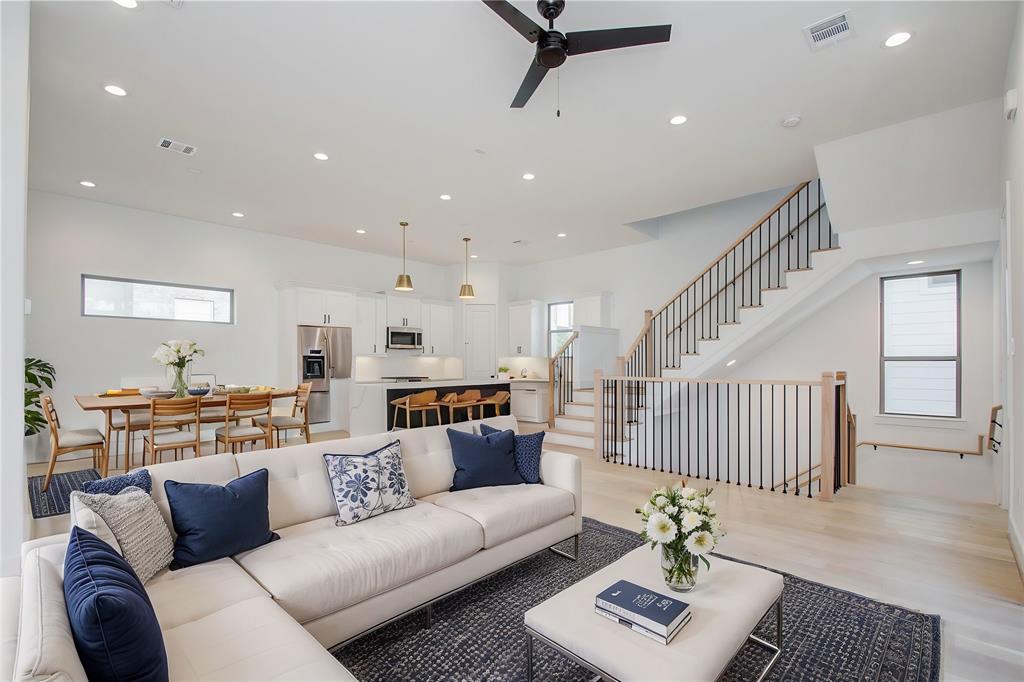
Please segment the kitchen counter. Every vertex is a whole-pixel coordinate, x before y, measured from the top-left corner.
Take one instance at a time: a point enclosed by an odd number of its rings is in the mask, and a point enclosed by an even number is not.
[[[356,381],[354,385],[380,385],[390,389],[400,389],[421,388],[425,390],[457,386],[487,386],[504,384],[533,383],[548,383],[548,379],[485,379],[481,380],[461,379],[446,379],[442,380],[404,381],[385,380],[369,381]]]

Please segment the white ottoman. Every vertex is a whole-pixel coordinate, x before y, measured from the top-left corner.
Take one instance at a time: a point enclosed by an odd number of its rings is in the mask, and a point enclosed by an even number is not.
[[[674,594],[663,584],[657,551],[645,545],[527,611],[524,618],[528,636],[528,679],[532,679],[534,640],[547,644],[607,680],[679,681],[716,680],[748,639],[772,652],[772,658],[757,680],[762,680],[778,660],[782,644],[782,576],[756,567],[711,557],[712,570],[701,572],[697,587],[689,593],[675,595],[690,603],[692,619],[670,644],[664,646],[594,613],[594,599],[597,594],[619,580],[627,580],[664,594]],[[775,646],[755,636],[751,632],[773,607],[776,611],[777,633]]]

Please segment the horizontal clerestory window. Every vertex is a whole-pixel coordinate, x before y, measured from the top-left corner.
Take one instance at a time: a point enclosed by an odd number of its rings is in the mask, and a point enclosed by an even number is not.
[[[91,316],[162,320],[191,321],[232,324],[234,320],[234,290],[192,285],[108,277],[82,274],[82,316]]]

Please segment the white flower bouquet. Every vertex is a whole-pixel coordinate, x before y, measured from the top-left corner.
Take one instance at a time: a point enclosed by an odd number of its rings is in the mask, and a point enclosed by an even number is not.
[[[687,487],[685,480],[669,488],[660,488],[653,491],[649,499],[642,508],[636,510],[643,520],[642,539],[654,549],[661,548],[661,563],[667,587],[676,591],[688,591],[695,586],[700,563],[711,569],[707,556],[716,546],[720,538],[725,534],[714,510],[714,501],[709,499],[713,489],[699,490]]]
[[[170,340],[160,344],[152,356],[157,362],[173,371],[172,387],[175,391],[177,397],[183,397],[187,394],[188,382],[186,376],[186,369],[195,357],[205,356],[205,351],[199,347],[195,341],[189,340]]]

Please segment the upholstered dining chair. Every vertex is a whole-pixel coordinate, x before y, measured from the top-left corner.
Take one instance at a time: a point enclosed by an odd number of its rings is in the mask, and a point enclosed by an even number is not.
[[[225,409],[224,425],[215,431],[215,452],[219,451],[219,445],[222,444],[234,454],[244,447],[244,443],[250,443],[250,449],[259,441],[263,441],[266,449],[272,448],[272,429],[269,418],[271,414],[272,396],[271,392],[260,392],[256,393],[228,393]],[[254,424],[259,417],[267,417],[262,426]],[[245,419],[252,419],[249,425],[236,422]]]
[[[415,411],[421,413],[421,426],[426,423],[426,412],[431,411],[435,412],[439,425],[441,421],[441,411],[436,402],[438,391],[431,389],[392,400],[391,405],[395,407],[392,430],[397,428],[399,413],[404,410],[405,416],[406,428],[412,428],[411,415]]]
[[[264,428],[269,421],[276,437],[277,447],[281,447],[281,431],[300,430],[307,444],[311,442],[309,426],[308,404],[312,386],[312,382],[298,384],[296,398],[293,403],[290,416],[284,415],[259,416],[253,418],[253,424]]]
[[[143,466],[145,466],[147,453],[152,454],[152,464],[160,463],[163,452],[173,449],[175,461],[188,449],[193,449],[194,457],[199,458],[201,445],[199,423],[201,410],[199,397],[188,397],[179,398],[150,399],[149,430],[143,437]]]
[[[50,395],[42,395],[41,404],[49,428],[51,448],[48,467],[42,488],[44,492],[48,489],[58,457],[72,452],[88,450],[92,451],[92,467],[100,469],[102,477],[107,476],[108,455],[104,436],[96,429],[65,429],[60,427],[60,421]]]
[[[511,394],[507,391],[498,391],[494,394],[482,399],[477,403],[480,409],[479,413],[481,420],[486,416],[485,408],[493,405],[495,417],[499,416],[502,407],[510,401]]]

